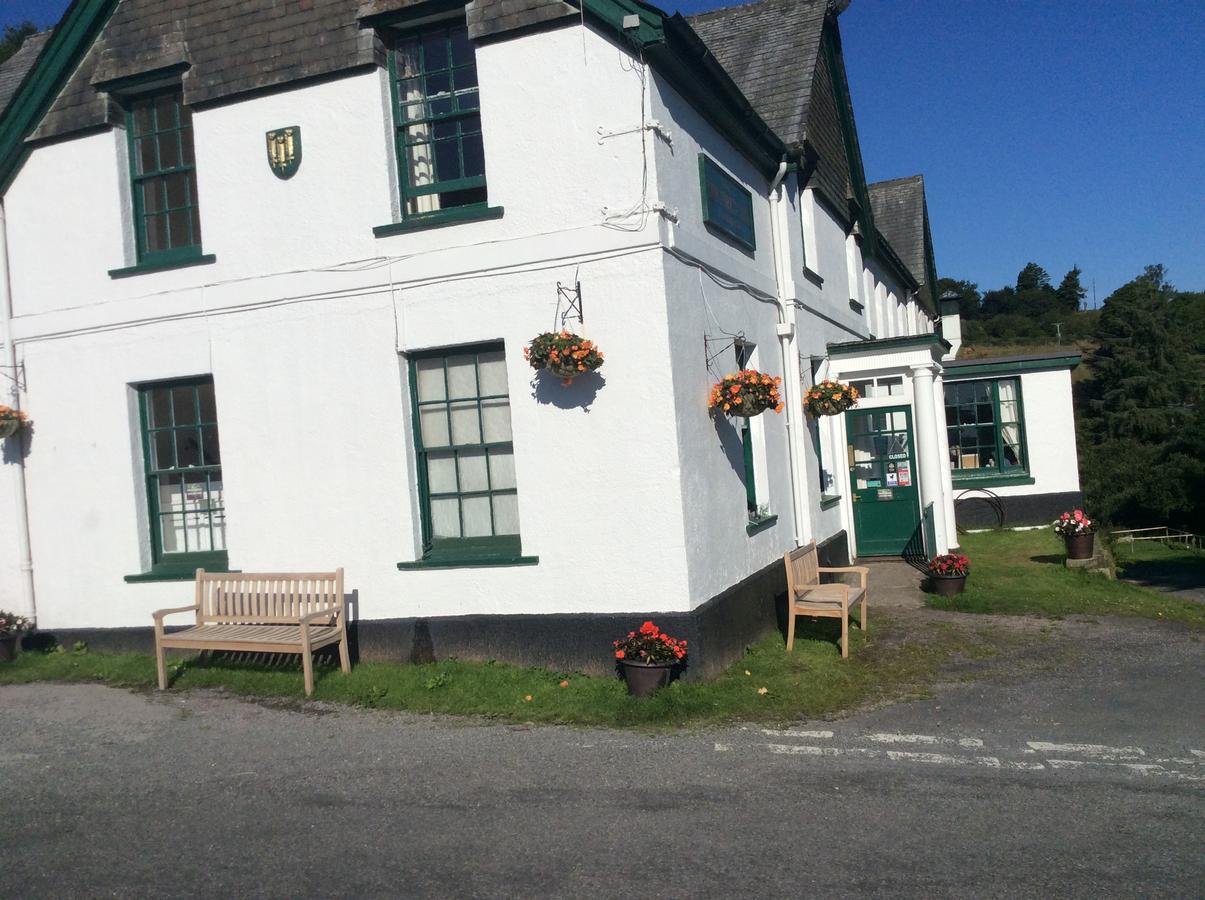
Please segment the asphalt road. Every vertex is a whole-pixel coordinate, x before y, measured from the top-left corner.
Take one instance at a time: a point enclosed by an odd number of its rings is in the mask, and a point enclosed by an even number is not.
[[[1125,626],[1110,639],[1111,625],[1084,626],[1083,652],[1063,668],[952,686],[931,700],[893,705],[839,720],[768,729],[753,726],[665,735],[548,727],[505,726],[336,707],[268,707],[209,693],[150,695],[92,686],[41,685],[0,688],[0,897],[216,896],[617,897],[884,896],[929,897],[1200,897],[1205,879],[1205,696],[1201,693],[1202,644],[1180,631],[1153,625]]]

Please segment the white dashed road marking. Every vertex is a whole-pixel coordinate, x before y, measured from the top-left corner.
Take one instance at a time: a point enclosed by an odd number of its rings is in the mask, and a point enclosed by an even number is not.
[[[847,758],[957,767],[985,767],[1000,770],[1027,772],[1101,771],[1205,783],[1205,751],[1189,750],[1194,758],[1151,758],[1142,747],[1119,747],[1097,744],[1026,741],[1025,745],[987,755],[945,752],[944,748],[983,751],[986,742],[979,738],[887,733],[841,736],[836,743],[821,745],[807,742],[834,739],[832,730],[760,729],[762,735],[804,741],[799,743],[774,742],[756,745],[776,755],[833,758]],[[895,749],[885,745],[940,746],[943,750]],[[715,752],[733,751],[733,744],[715,743]],[[859,746],[857,742],[867,742],[873,746]]]
[[[1104,745],[1075,743],[1054,743],[1038,741],[1028,741],[1028,746],[1038,752],[1045,753],[1075,754],[1104,759],[1131,759],[1145,756],[1145,751],[1136,747],[1112,747]]]

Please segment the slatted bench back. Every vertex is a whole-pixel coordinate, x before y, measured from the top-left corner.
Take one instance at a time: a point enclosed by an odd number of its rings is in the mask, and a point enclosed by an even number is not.
[[[332,622],[336,614],[342,615],[345,611],[342,568],[333,572],[317,573],[209,573],[198,569],[196,576],[196,600],[198,607],[198,623],[251,624],[295,624],[300,617],[326,610],[331,610]]]
[[[814,541],[785,554],[784,559],[786,566],[788,589],[788,597],[793,597],[796,589],[819,583],[819,577],[816,545]]]

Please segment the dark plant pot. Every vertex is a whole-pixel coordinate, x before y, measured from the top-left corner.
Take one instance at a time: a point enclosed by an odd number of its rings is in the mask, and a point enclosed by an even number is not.
[[[667,684],[671,670],[675,666],[673,662],[653,663],[643,663],[621,660],[623,675],[630,695],[638,697],[646,697]]]
[[[0,638],[0,661],[12,661],[16,657],[18,637],[14,636]]]
[[[966,581],[968,576],[964,575],[952,576],[943,576],[935,575],[930,575],[931,584],[935,594],[942,596],[952,596],[964,592]]]
[[[1064,535],[1064,539],[1068,558],[1077,560],[1090,559],[1093,555],[1094,533]]]

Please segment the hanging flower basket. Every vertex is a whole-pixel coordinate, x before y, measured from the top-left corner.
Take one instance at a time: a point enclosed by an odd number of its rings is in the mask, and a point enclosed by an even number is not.
[[[751,369],[728,375],[712,387],[708,405],[711,410],[731,416],[748,418],[756,416],[770,408],[779,414],[783,407],[778,389],[782,380]]]
[[[808,413],[814,417],[838,415],[855,406],[860,397],[858,391],[851,386],[834,380],[825,380],[808,389],[804,398],[804,404]]]
[[[563,384],[570,384],[574,378],[598,369],[604,363],[604,355],[593,342],[578,335],[563,330],[539,334],[524,350],[524,354],[532,368],[538,371],[545,370],[563,379]]]
[[[24,411],[15,409],[5,405],[0,405],[0,439],[9,437],[30,424],[30,420]]]

